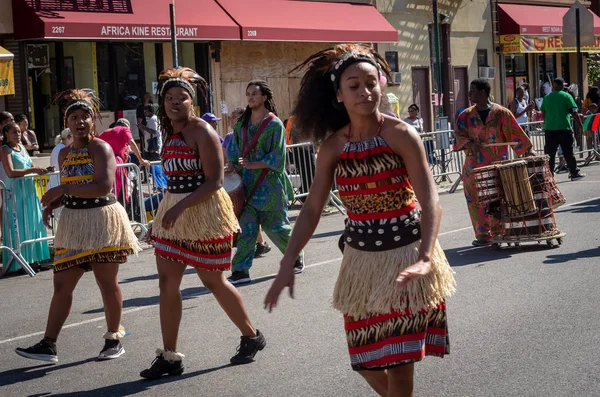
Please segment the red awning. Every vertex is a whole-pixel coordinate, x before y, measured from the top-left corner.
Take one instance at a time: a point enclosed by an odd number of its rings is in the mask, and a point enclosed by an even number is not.
[[[339,42],[398,42],[398,32],[377,10],[374,6],[355,4],[281,0],[216,0],[242,28],[242,40],[268,41]]]
[[[170,40],[170,17],[169,6],[172,0],[115,0],[113,4],[122,3],[122,7],[112,12],[98,10],[87,12],[81,4],[78,11],[72,11],[72,2],[13,0],[14,31],[17,39],[57,39],[132,40]],[[230,18],[214,0],[176,0],[176,12],[177,38],[183,40],[240,40],[239,26]],[[92,0],[92,6],[98,3]],[[33,4],[41,4],[38,8]]]
[[[541,6],[508,4],[498,4],[498,11],[499,35],[519,34],[524,35],[552,35],[554,36],[563,34],[563,17],[569,9],[568,7],[559,7]],[[594,14],[594,29],[596,35],[600,35],[600,18]]]

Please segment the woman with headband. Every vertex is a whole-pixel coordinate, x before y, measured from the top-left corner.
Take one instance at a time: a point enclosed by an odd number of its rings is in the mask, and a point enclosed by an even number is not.
[[[98,114],[98,102],[91,92],[80,90],[69,90],[59,94],[55,102],[64,113],[65,124],[71,132],[73,143],[60,151],[59,157],[61,184],[48,190],[42,199],[44,221],[47,225],[52,211],[63,206],[54,241],[55,250],[54,265],[54,293],[51,302],[44,339],[30,348],[17,348],[15,352],[23,357],[58,363],[56,341],[69,314],[76,285],[85,272],[93,271],[103,299],[107,328],[104,346],[98,357],[99,360],[119,358],[125,352],[120,340],[126,333],[120,324],[122,309],[122,295],[117,280],[119,265],[127,261],[127,256],[139,251],[138,241],[132,230],[125,210],[117,201],[112,192],[116,165],[112,150],[108,144],[93,137],[94,119]]]
[[[182,361],[184,357],[177,349],[178,333],[182,315],[182,306],[180,286],[186,267],[192,266],[207,289],[211,291],[225,312],[242,333],[241,342],[236,354],[231,359],[231,364],[243,364],[252,362],[256,353],[266,346],[265,338],[251,323],[239,293],[225,278],[224,271],[230,269],[233,237],[239,228],[229,196],[222,187],[224,178],[223,157],[219,136],[209,124],[194,114],[193,101],[197,90],[205,98],[209,87],[205,80],[194,71],[188,68],[165,70],[159,77],[159,116],[165,142],[162,153],[163,168],[168,178],[167,191],[159,206],[150,233],[150,237],[155,247],[160,291],[160,319],[164,349],[158,349],[150,368],[140,372],[141,377],[154,380],[164,375],[180,375],[185,370]]]
[[[345,229],[340,242],[343,258],[333,297],[333,306],[344,314],[344,323],[352,368],[360,373],[380,396],[413,396],[414,363],[427,355],[442,356],[448,352],[448,342],[445,300],[454,290],[453,273],[437,240],[441,211],[438,197],[420,137],[414,128],[399,120],[382,114],[378,109],[388,68],[384,60],[371,48],[347,43],[322,51],[308,58],[299,68],[306,67],[295,111],[298,131],[310,132],[314,141],[321,144],[313,184],[295,226],[278,274],[265,299],[265,305],[270,311],[274,308],[283,289],[288,286],[293,297],[295,259],[315,230],[335,179],[348,215]],[[418,198],[422,212],[416,207]]]

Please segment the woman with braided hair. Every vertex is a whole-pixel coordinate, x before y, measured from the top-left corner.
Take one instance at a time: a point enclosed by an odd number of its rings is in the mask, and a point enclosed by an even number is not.
[[[192,266],[206,288],[211,291],[225,312],[242,333],[240,345],[236,354],[230,360],[232,364],[245,364],[254,361],[255,354],[266,346],[266,339],[251,323],[239,292],[226,279],[223,272],[230,269],[233,237],[239,228],[230,197],[222,187],[224,178],[223,155],[218,134],[208,123],[194,114],[193,101],[197,91],[205,98],[208,92],[208,86],[205,80],[190,68],[164,70],[159,77],[159,116],[165,141],[162,152],[163,169],[168,178],[167,191],[158,208],[149,236],[154,244],[159,278],[160,298],[160,321],[164,349],[158,349],[151,367],[141,372],[141,376],[147,379],[157,379],[164,375],[181,375],[184,370],[183,361],[184,355],[177,351],[177,342],[182,313],[180,286],[186,267]]]
[[[256,80],[248,83],[246,90],[247,106],[239,121],[235,124],[233,137],[228,147],[227,154],[230,170],[237,166],[243,181],[246,205],[240,216],[241,232],[237,239],[237,250],[233,259],[232,274],[229,279],[232,284],[238,285],[252,282],[249,272],[255,255],[255,248],[260,226],[283,254],[286,248],[292,231],[288,217],[288,203],[293,197],[293,188],[285,172],[286,154],[286,139],[285,128],[277,115],[277,110],[273,98],[273,93],[267,82],[262,80]],[[299,253],[294,265],[295,273],[301,273],[304,269],[303,253]]]
[[[449,349],[446,318],[445,299],[455,290],[453,273],[437,240],[441,211],[438,197],[421,140],[415,129],[402,121],[382,114],[378,109],[388,70],[386,63],[372,48],[346,43],[314,54],[297,68],[308,68],[303,78],[295,111],[296,127],[301,131],[310,133],[314,141],[321,144],[317,161],[316,174],[307,199],[299,216],[276,278],[265,299],[265,307],[272,311],[283,289],[288,286],[293,297],[295,259],[313,234],[335,178],[348,215],[345,229],[340,241],[343,258],[333,297],[334,308],[344,313],[344,323],[352,368],[360,373],[380,396],[413,396],[414,363],[427,355],[443,356]],[[417,207],[417,197],[422,211]]]
[[[54,241],[55,250],[54,263],[54,292],[50,307],[44,339],[32,347],[16,349],[16,353],[24,357],[43,361],[58,362],[56,342],[61,329],[69,314],[76,285],[85,272],[92,270],[102,295],[108,331],[104,334],[105,344],[98,357],[99,360],[118,358],[125,352],[120,340],[126,333],[120,324],[122,309],[122,295],[117,280],[119,265],[127,261],[127,256],[140,250],[138,241],[132,230],[125,210],[111,192],[114,182],[116,164],[111,147],[103,141],[93,138],[94,120],[98,115],[98,103],[92,92],[80,90],[68,90],[57,95],[56,103],[64,114],[65,124],[69,129],[74,142],[59,152],[61,185],[48,190],[42,198],[44,222],[47,226],[53,210],[63,206]]]

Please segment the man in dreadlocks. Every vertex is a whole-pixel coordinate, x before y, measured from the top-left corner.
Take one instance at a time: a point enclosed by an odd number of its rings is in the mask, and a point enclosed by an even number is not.
[[[283,254],[286,248],[291,235],[291,229],[287,209],[289,201],[293,196],[293,188],[284,171],[286,156],[285,129],[277,114],[272,91],[267,82],[258,80],[249,82],[246,89],[247,106],[242,116],[235,126],[233,138],[227,149],[227,156],[230,163],[229,169],[233,169],[235,164],[242,177],[246,199],[246,205],[240,217],[239,222],[242,230],[237,240],[237,250],[232,263],[232,274],[228,279],[234,286],[252,282],[249,273],[254,257],[259,224]],[[301,273],[304,269],[303,252],[295,261],[295,273]]]

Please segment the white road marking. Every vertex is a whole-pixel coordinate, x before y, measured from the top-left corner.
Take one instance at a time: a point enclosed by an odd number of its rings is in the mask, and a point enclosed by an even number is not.
[[[36,336],[40,336],[44,335],[44,331],[18,336],[0,341],[0,345]],[[105,320],[105,316],[102,316],[66,325],[62,329],[66,329]],[[337,258],[315,263],[310,265],[306,265],[306,268],[310,268],[320,266],[337,262],[342,260],[342,256]],[[560,209],[590,202],[600,199],[600,197],[596,197],[576,202],[565,204],[558,209]],[[152,306],[147,306],[129,309],[122,312],[122,315],[153,308],[159,305],[150,305]],[[439,236],[443,236],[463,231],[472,229],[472,226],[460,228],[437,234]],[[261,277],[263,278],[267,278],[276,276],[276,274],[272,274]]]

